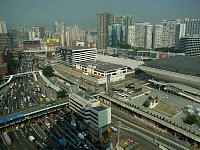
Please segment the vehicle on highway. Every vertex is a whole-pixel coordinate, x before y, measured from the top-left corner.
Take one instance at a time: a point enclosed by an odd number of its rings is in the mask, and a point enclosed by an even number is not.
[[[62,121],[64,121],[64,118],[60,116],[58,116],[58,119]]]
[[[30,135],[32,136],[29,136],[29,140],[32,142],[34,142],[36,140],[34,136]]]
[[[111,129],[113,132],[117,132],[117,128],[116,128],[112,126],[111,125]]]
[[[65,115],[64,111],[60,110],[59,113],[60,115],[64,116]]]
[[[43,94],[41,94],[42,98],[46,98],[47,97]]]
[[[76,127],[76,122],[75,121],[71,121],[71,125],[75,127]]]
[[[50,124],[51,125],[49,121],[47,120],[45,120],[45,125],[49,128],[50,128]]]
[[[11,139],[7,133],[8,132],[5,132],[1,135],[3,135],[3,139],[4,139],[7,145],[11,145],[12,144],[12,140]]]
[[[87,144],[84,144],[84,148],[86,149],[90,149],[89,148]]]
[[[78,137],[82,140],[84,139],[84,135],[82,133],[78,133]]]

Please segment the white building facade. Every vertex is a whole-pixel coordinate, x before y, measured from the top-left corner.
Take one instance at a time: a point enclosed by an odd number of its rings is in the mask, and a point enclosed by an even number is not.
[[[162,39],[163,29],[162,25],[156,25],[154,26],[153,37],[153,48],[159,48],[163,47]]]
[[[148,24],[148,25],[145,26],[145,43],[144,47],[147,49],[152,49],[152,41],[153,43],[152,37],[153,29],[153,25]]]
[[[163,30],[163,37],[162,35],[163,44],[162,42],[163,47],[174,47],[175,45],[175,35],[176,25],[181,22],[180,21],[179,19],[176,20],[170,20],[172,21],[165,20],[162,22]]]
[[[97,132],[99,133],[97,134],[101,134],[107,131],[109,126],[111,122],[111,108],[109,107],[102,106],[100,103],[100,101],[89,95],[80,91],[78,92],[69,94],[69,102],[70,102],[69,106],[71,110],[83,118],[84,122],[87,124]]]
[[[135,25],[131,26],[128,26],[128,44],[132,46],[133,47],[135,47]]]
[[[97,50],[96,48],[82,49],[72,49],[64,48],[60,48],[56,51],[57,55],[57,59],[60,61],[65,61],[67,65],[73,66],[77,63],[79,63],[85,61],[95,61],[97,57]]]
[[[29,40],[41,40],[40,36],[40,32],[39,27],[35,26],[33,27],[32,28],[32,29],[29,33]]]
[[[144,48],[145,44],[145,27],[150,24],[146,22],[141,22],[143,23],[135,23],[135,47],[140,48]]]
[[[125,79],[125,75],[127,74],[128,70],[129,69],[125,66],[124,66],[113,64],[102,62],[93,62],[89,63],[85,62],[83,63],[77,63],[75,66],[75,68],[84,72],[84,74],[90,74],[90,76],[96,77],[96,81],[92,81],[95,82],[97,84],[105,84],[107,80],[108,75],[110,79],[110,82],[114,82]],[[81,77],[89,81],[89,78],[84,78],[84,75],[83,77]]]
[[[4,21],[0,21],[0,33],[7,33],[7,29],[6,24]]]

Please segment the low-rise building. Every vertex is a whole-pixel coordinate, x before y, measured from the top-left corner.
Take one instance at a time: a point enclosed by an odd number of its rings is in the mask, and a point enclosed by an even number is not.
[[[167,81],[184,84],[187,85],[200,89],[200,68],[198,67],[199,65],[200,59],[199,57],[183,56],[173,56],[175,57],[170,57],[162,59],[154,60],[146,62],[143,65],[139,66],[139,70],[140,69],[154,77],[162,80]]]
[[[75,68],[83,72],[84,74],[92,76],[97,78],[97,84],[105,84],[107,80],[108,75],[110,79],[110,82],[114,82],[125,79],[125,75],[126,75],[128,71],[128,67],[120,65],[108,63],[107,62],[93,61],[84,61],[86,62],[77,63],[75,64]]]

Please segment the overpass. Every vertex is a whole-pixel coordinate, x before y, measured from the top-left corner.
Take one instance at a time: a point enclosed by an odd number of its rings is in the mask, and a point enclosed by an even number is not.
[[[4,78],[8,78],[8,80],[4,83],[0,85],[0,89],[4,87],[5,86],[10,83],[11,80],[15,77],[23,76],[30,75],[35,75],[35,73],[40,73],[38,72],[42,70],[37,70],[39,71],[35,71],[29,72],[19,73],[7,76],[4,76]]]
[[[31,108],[24,110],[19,111],[9,114],[5,116],[1,116],[0,119],[0,129],[13,125],[17,123],[19,123],[30,119],[44,115],[50,113],[54,112],[63,107],[69,106],[69,101],[65,99],[61,100],[51,101],[49,102],[36,107]]]
[[[55,52],[57,50],[53,49],[47,50],[33,49],[35,50],[24,50],[19,53],[35,53],[48,52]]]

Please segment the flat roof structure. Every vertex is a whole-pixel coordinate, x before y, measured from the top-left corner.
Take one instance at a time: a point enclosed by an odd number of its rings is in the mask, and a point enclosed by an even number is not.
[[[84,91],[80,91],[76,93],[77,95],[83,98],[91,103],[98,101],[96,100],[98,99],[96,99],[92,96],[88,94],[83,92]]]
[[[176,72],[188,75],[196,76],[200,77],[200,68],[199,63],[200,65],[200,59],[199,57],[183,56],[173,56],[175,57],[170,57],[162,59],[155,60],[149,61],[144,63],[144,66],[155,68],[156,68],[169,71]]]
[[[126,66],[115,64],[110,63],[106,62],[96,61],[87,61],[83,62],[80,62],[81,65],[86,66],[95,66],[96,67],[95,70],[104,71],[117,70],[115,69],[125,68]]]
[[[107,109],[107,107],[101,106],[97,106],[92,108],[99,112],[100,111]]]
[[[130,69],[135,69],[139,67],[137,66],[144,64],[144,62],[142,61],[138,61],[130,59],[120,58],[111,56],[103,55],[97,55],[97,60],[103,62],[108,62],[114,64],[126,66],[132,68]]]
[[[140,69],[154,77],[165,81],[179,83],[190,86],[195,88],[200,89],[200,66],[199,68],[200,61],[200,57],[182,56],[173,56],[175,57],[164,58],[162,59],[149,61],[144,64],[138,67]]]
[[[195,94],[200,95],[200,90],[195,88],[193,88],[189,86],[178,83],[168,83],[168,85],[171,85],[175,87],[183,90],[184,91],[189,91],[191,93]]]

